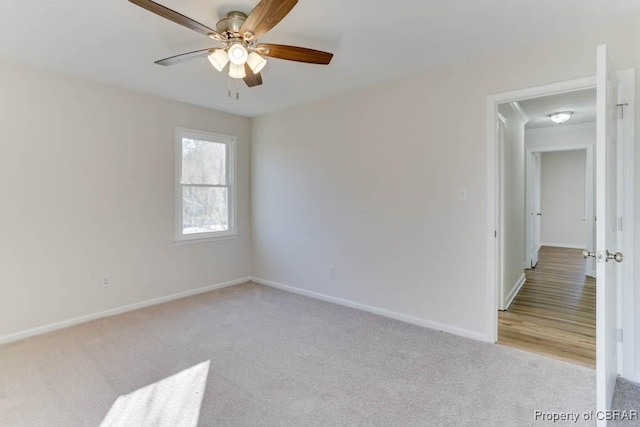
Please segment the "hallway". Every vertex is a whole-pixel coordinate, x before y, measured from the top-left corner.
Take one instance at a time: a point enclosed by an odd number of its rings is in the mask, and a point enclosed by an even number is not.
[[[595,279],[586,276],[586,262],[582,256],[582,250],[552,247],[541,247],[539,254],[539,261],[536,268],[525,270],[526,282],[507,311],[499,311],[499,320],[498,343],[528,351],[542,354],[588,367],[595,368],[595,300],[596,288]]]

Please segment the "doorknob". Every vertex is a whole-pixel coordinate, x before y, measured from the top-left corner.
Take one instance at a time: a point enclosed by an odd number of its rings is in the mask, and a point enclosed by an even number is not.
[[[618,252],[614,254],[610,253],[607,249],[606,254],[606,259],[607,263],[609,260],[614,260],[619,263],[621,263],[624,259],[624,257],[622,253],[620,252]]]
[[[624,259],[623,253],[618,252],[614,254],[609,252],[608,250],[605,251],[591,252],[587,250],[583,250],[583,257],[586,259],[590,257],[597,258],[598,262],[602,262],[604,261],[608,262],[610,260],[614,260],[620,264]]]
[[[543,213],[539,212],[535,215],[540,216],[542,216],[542,214]]]

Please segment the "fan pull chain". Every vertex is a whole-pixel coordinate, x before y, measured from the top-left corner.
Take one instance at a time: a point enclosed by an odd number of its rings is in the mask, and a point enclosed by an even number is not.
[[[238,82],[237,80],[239,79],[232,79],[236,81],[235,82],[234,84],[235,86],[234,90],[236,91],[235,96],[236,100],[239,100],[239,95]],[[231,98],[232,96],[231,82],[232,78],[229,75],[228,80],[228,97]]]

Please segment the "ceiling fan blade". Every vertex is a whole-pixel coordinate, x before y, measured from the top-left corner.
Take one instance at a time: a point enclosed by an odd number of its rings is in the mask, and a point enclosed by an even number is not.
[[[273,44],[259,44],[255,47],[259,54],[270,57],[294,61],[301,62],[326,65],[330,63],[333,57],[332,53],[325,52],[311,49],[293,46]]]
[[[215,39],[220,40],[225,40],[224,36],[216,31],[190,18],[175,11],[150,0],[128,0],[131,2],[147,10],[174,22],[188,28]]]
[[[245,67],[246,76],[243,80],[247,85],[248,87],[252,87],[262,85],[263,81],[260,73],[253,73],[253,72],[249,66],[245,62],[244,69]]]
[[[298,0],[262,0],[251,12],[240,29],[240,35],[244,36],[246,40],[250,41],[259,38],[270,30],[280,22],[293,8],[297,3]]]
[[[165,66],[169,66],[178,64],[199,57],[207,56],[215,50],[215,48],[211,48],[209,49],[199,50],[170,57],[155,61],[156,64]]]

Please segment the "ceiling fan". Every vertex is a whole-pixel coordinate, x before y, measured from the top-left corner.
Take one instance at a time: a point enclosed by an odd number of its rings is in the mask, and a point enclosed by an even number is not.
[[[173,65],[196,58],[207,56],[212,65],[221,73],[229,62],[229,74],[231,78],[242,79],[250,87],[262,85],[262,77],[260,72],[266,64],[265,56],[268,57],[314,64],[329,64],[334,54],[302,47],[274,44],[260,43],[256,41],[281,21],[297,4],[297,0],[261,0],[249,15],[238,11],[229,12],[227,16],[218,22],[215,30],[175,11],[150,0],[128,0],[131,2],[162,17],[200,33],[224,44],[224,46],[190,52],[159,60],[154,63],[165,66]]]

